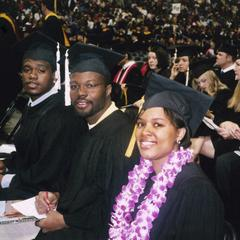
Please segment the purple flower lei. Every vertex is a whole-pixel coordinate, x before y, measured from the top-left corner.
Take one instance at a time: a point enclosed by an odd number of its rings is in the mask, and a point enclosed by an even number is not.
[[[161,207],[166,201],[166,194],[168,189],[172,188],[176,177],[182,170],[182,166],[191,161],[192,155],[192,150],[180,148],[180,150],[171,153],[166,163],[164,163],[160,172],[152,178],[154,183],[149,193],[140,204],[135,219],[132,219],[131,213],[134,211],[135,205],[138,201],[139,197],[144,191],[146,181],[153,170],[151,161],[140,158],[140,164],[134,166],[133,170],[128,173],[128,184],[123,186],[121,192],[116,198],[116,203],[113,207],[113,211],[111,215],[111,222],[109,232],[109,239],[113,240],[146,240],[150,239],[150,233],[153,221],[157,218]]]

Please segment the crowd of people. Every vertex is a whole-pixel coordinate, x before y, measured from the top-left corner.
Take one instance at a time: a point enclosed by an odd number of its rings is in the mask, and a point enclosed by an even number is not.
[[[79,1],[75,0],[69,1],[64,0],[62,1],[57,1],[57,11],[62,18],[69,36],[72,42],[88,42],[102,46],[124,51],[134,51],[145,50],[149,42],[154,40],[166,46],[185,43],[198,45],[202,47],[204,52],[219,45],[223,39],[231,39],[235,44],[239,43],[239,2],[225,1],[194,1],[193,3],[188,1],[181,1],[181,10],[180,14],[172,14],[172,2],[160,1],[151,1],[147,0],[141,1],[103,1],[99,0],[87,1]],[[39,1],[27,1],[29,0],[10,1],[6,0],[12,15],[16,21],[22,36],[35,30],[41,23],[41,18],[42,14],[39,7]]]
[[[22,93],[29,99],[13,138],[16,150],[0,162],[0,200],[24,199],[36,196],[36,207],[39,213],[47,213],[46,218],[35,223],[41,230],[35,239],[117,239],[121,240],[146,239],[210,239],[224,239],[226,225],[232,232],[239,235],[240,221],[239,149],[240,145],[240,95],[239,14],[239,2],[223,1],[196,1],[192,3],[181,0],[181,12],[177,15],[172,13],[172,4],[162,1],[86,1],[22,0],[0,2],[0,34],[4,57],[13,56],[11,61],[2,63],[4,67],[0,74],[9,73],[9,82],[21,79]],[[9,98],[4,101],[6,109]],[[19,91],[19,84],[14,93]]]

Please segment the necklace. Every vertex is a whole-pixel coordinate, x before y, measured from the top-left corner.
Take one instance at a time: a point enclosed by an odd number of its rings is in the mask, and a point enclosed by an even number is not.
[[[169,155],[168,160],[164,163],[160,172],[156,175],[152,177],[153,185],[149,193],[139,205],[135,219],[133,219],[131,214],[134,211],[135,205],[138,201],[139,197],[144,191],[146,185],[146,181],[151,173],[153,172],[152,162],[141,158],[139,165],[135,165],[132,171],[129,172],[128,177],[128,184],[123,186],[121,192],[116,198],[116,203],[113,207],[113,211],[111,215],[111,222],[109,232],[109,239],[113,240],[146,240],[150,239],[150,232],[153,222],[157,217],[161,207],[166,201],[166,194],[168,189],[172,188],[176,177],[182,170],[182,166],[191,161],[192,155],[192,151],[189,149],[184,150],[181,146],[180,150],[173,152]]]

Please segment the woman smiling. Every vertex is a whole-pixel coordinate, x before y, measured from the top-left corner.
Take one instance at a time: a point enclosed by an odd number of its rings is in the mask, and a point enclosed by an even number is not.
[[[183,86],[172,81],[166,80],[162,79],[164,83],[157,86],[160,93],[155,94],[146,100],[138,117],[136,127],[136,140],[141,156],[140,163],[133,168],[128,175],[128,182],[117,197],[111,216],[111,223],[109,233],[110,239],[152,239],[150,240],[161,239],[176,240],[205,239],[210,240],[223,238],[223,209],[221,201],[217,193],[212,185],[207,178],[196,164],[192,162],[192,152],[189,147],[191,145],[190,137],[196,130],[204,114],[210,106],[206,96],[192,89]],[[159,76],[155,75],[156,80],[161,80]],[[199,103],[195,106],[196,99]]]

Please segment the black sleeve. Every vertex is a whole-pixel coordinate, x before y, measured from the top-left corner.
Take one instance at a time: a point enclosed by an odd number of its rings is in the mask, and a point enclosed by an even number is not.
[[[87,143],[88,147],[84,149],[84,154],[77,160],[79,161],[75,173],[70,180],[68,188],[63,197],[62,203],[59,203],[59,211],[63,214],[66,224],[71,227],[88,230],[90,229],[97,232],[102,232],[106,231],[107,223],[107,215],[106,211],[108,210],[107,205],[106,193],[108,188],[107,184],[108,184],[107,178],[111,175],[111,163],[106,152],[109,149],[105,149],[100,141],[92,141]],[[87,153],[91,150],[91,154]],[[86,159],[85,156],[89,156]],[[104,233],[98,233],[101,235]]]
[[[45,20],[40,30],[47,35],[53,39],[59,42],[64,45],[64,39],[62,30],[62,26],[61,22],[58,18],[54,16],[49,16],[47,20]]]
[[[19,170],[13,179],[13,182],[16,181],[21,185],[28,186],[32,187],[36,189],[43,190],[55,191],[56,189],[57,180],[63,178],[63,174],[68,168],[73,155],[76,138],[83,130],[81,123],[72,118],[62,114],[56,114],[56,112],[49,112],[46,116],[42,118],[39,124],[37,132],[35,137],[38,139],[38,149],[36,149],[36,155],[34,159],[32,159],[32,165],[27,168],[23,168]]]
[[[223,222],[224,216],[222,203],[211,185],[207,182],[199,181],[195,183],[189,183],[189,186],[185,188],[183,196],[178,196],[181,198],[179,207],[178,212],[176,216],[177,222],[177,229],[176,236],[175,240],[188,240],[192,239],[197,240],[216,240],[223,239]]]

